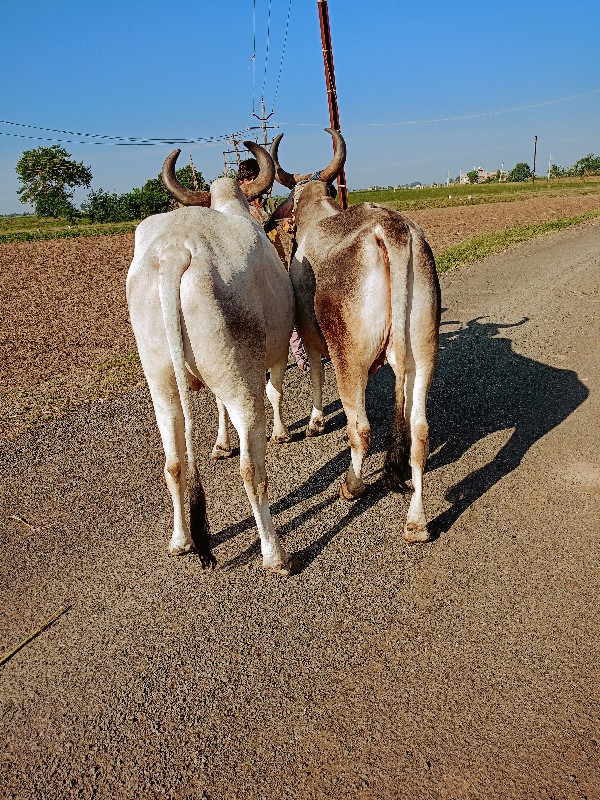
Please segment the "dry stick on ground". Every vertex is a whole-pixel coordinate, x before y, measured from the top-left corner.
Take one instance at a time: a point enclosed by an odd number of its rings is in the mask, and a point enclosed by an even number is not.
[[[72,607],[68,605],[60,608],[46,620],[43,624],[20,643],[11,650],[4,654],[0,660],[0,666],[2,666],[16,654],[21,649],[29,643],[43,631],[56,621],[60,616]]]
[[[11,515],[8,519],[13,519],[17,521],[31,529],[31,530],[36,532],[40,530],[40,529],[32,525],[23,518],[17,515]]]

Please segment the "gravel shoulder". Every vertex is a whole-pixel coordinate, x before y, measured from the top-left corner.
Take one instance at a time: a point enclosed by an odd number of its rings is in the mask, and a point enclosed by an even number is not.
[[[3,520],[0,652],[11,648],[63,603],[71,610],[3,666],[0,676],[3,751],[0,780],[6,798],[326,798],[600,798],[599,695],[598,535],[600,530],[599,385],[600,222],[596,221],[539,239],[442,277],[442,348],[430,403],[432,450],[425,482],[425,501],[435,540],[426,546],[408,547],[400,535],[407,498],[385,492],[380,481],[393,382],[385,366],[370,381],[367,404],[374,429],[366,497],[351,507],[338,499],[337,486],[348,461],[344,421],[330,368],[326,392],[327,434],[315,440],[300,438],[310,405],[308,380],[295,369],[287,371],[287,416],[299,438],[289,446],[268,448],[269,489],[274,521],[289,550],[301,555],[305,568],[294,580],[277,580],[261,571],[254,526],[234,459],[214,465],[208,457],[216,429],[215,405],[206,391],[195,395],[196,438],[219,569],[206,574],[195,557],[168,559],[166,550],[172,510],[162,480],[162,451],[146,388],[83,406],[0,444]],[[101,353],[109,340],[94,332]]]

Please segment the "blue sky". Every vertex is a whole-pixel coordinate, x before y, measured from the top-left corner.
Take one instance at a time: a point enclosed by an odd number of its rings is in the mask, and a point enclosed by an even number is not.
[[[23,150],[59,142],[78,161],[92,167],[92,188],[123,193],[157,175],[172,145],[116,146],[82,134],[143,138],[183,138],[218,137],[256,125],[263,94],[269,119],[285,136],[280,148],[281,164],[289,171],[315,171],[329,161],[331,142],[322,129],[329,124],[316,0],[173,0],[169,2],[98,0],[1,0],[0,43],[0,214],[27,210],[18,200],[15,166]],[[600,80],[598,40],[600,5],[596,0],[576,0],[568,4],[551,0],[474,0],[407,3],[400,0],[328,0],[342,130],[348,145],[346,172],[349,188],[444,180],[479,165],[490,170],[524,161],[532,164],[534,135],[538,136],[537,173],[546,171],[549,158],[561,165],[570,165],[590,151],[600,155]],[[196,168],[209,180],[223,171],[223,142],[182,144],[181,165],[192,155]],[[75,195],[78,204],[88,195],[85,189]]]

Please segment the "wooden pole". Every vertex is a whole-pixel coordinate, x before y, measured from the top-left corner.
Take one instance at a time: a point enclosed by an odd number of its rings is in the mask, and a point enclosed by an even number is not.
[[[317,0],[319,15],[327,92],[330,117],[330,127],[340,132],[339,111],[337,101],[334,66],[327,0]],[[345,210],[348,206],[346,180],[343,168],[337,179],[340,206]]]

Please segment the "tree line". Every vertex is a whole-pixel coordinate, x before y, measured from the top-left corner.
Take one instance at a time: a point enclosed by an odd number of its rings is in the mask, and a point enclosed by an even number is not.
[[[74,192],[77,187],[89,188],[92,180],[91,168],[73,160],[68,152],[59,144],[24,151],[16,166],[16,172],[21,186],[18,191],[21,202],[33,204],[36,215],[42,217],[65,218],[72,223],[84,215],[92,223],[135,221],[173,208],[173,201],[165,189],[160,175],[150,179],[141,187],[122,194],[108,192],[103,189],[91,190],[79,210],[73,205]],[[209,188],[201,173],[197,172],[190,164],[176,171],[176,177],[185,188],[204,190]]]
[[[600,157],[593,154],[589,154],[578,160],[572,167],[562,167],[556,164],[552,164],[549,171],[549,178],[574,177],[585,177],[589,176],[600,175]],[[511,171],[506,174],[506,182],[524,182],[532,179],[533,173],[529,165],[524,162],[518,162]],[[477,170],[473,170],[466,173],[470,183],[473,184],[478,183],[478,174]],[[500,169],[495,174],[487,178],[483,183],[491,183],[501,181]],[[548,174],[544,172],[544,176]]]
[[[73,203],[74,193],[77,187],[89,188],[92,180],[91,168],[80,162],[73,161],[70,154],[58,144],[24,151],[15,168],[21,187],[18,191],[21,202],[33,204],[37,216],[44,217],[65,218],[72,222],[83,216],[95,223],[135,221],[173,208],[173,202],[163,185],[160,174],[155,178],[151,178],[141,187],[122,194],[108,192],[103,189],[91,190],[79,211]],[[552,165],[550,172],[550,178],[600,175],[600,157],[590,153],[568,168]],[[209,186],[200,173],[188,165],[176,171],[176,177],[183,186],[190,189],[208,190]],[[507,174],[506,181],[511,182],[529,181],[532,177],[532,170],[526,162],[520,162]],[[467,174],[471,183],[477,183],[478,177],[477,170]],[[488,178],[487,182],[499,181],[501,176],[498,170],[495,176]]]

